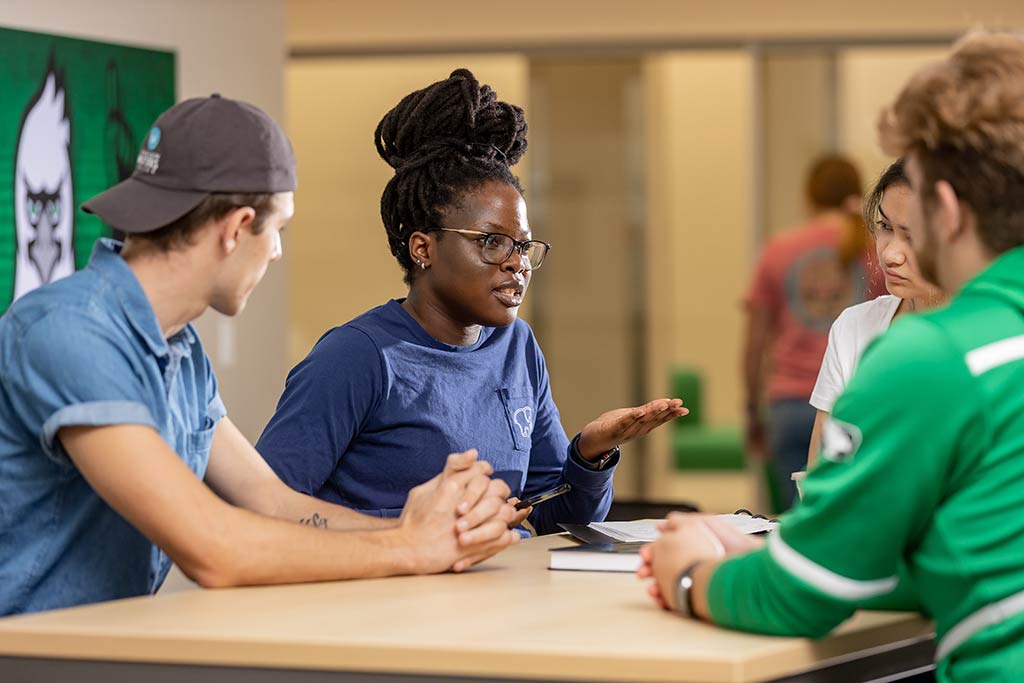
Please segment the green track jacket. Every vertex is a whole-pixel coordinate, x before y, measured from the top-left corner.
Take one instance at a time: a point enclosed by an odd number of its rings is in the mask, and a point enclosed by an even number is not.
[[[805,499],[785,518],[762,550],[722,563],[708,584],[712,620],[724,626],[763,633],[817,637],[824,635],[859,608],[917,609],[935,619],[938,639],[937,672],[939,681],[1024,681],[1024,250],[1024,246],[1004,254],[964,287],[947,308],[898,320],[868,351],[825,426],[820,462],[805,480]]]

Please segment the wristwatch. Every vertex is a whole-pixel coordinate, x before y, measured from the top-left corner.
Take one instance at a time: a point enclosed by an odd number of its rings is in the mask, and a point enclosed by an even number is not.
[[[691,590],[693,585],[693,579],[692,574],[700,562],[693,563],[679,574],[675,584],[675,611],[686,617],[695,617],[693,611]]]
[[[588,469],[599,471],[604,469],[620,455],[620,447],[617,445],[611,449],[601,454],[596,460],[588,461],[582,457],[579,451],[578,444],[582,433],[578,433],[573,439],[571,443],[571,451],[579,463]]]

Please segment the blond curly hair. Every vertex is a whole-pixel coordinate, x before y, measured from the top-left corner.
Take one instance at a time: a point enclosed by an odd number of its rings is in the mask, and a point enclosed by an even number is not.
[[[1024,244],[1024,37],[1008,33],[975,32],[959,40],[949,57],[918,72],[903,89],[893,104],[882,112],[878,126],[882,149],[895,156],[916,155],[926,183],[921,192],[925,199],[933,199],[935,182],[948,181],[961,200],[969,206],[977,221],[979,234],[984,245],[997,254]]]

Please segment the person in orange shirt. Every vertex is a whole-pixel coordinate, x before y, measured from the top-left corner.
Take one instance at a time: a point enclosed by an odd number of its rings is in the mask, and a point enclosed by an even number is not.
[[[868,276],[878,269],[869,266],[867,237],[860,214],[862,188],[860,174],[851,162],[839,156],[825,156],[815,162],[808,171],[806,197],[812,216],[802,225],[773,237],[762,250],[746,301],[748,316],[744,362],[746,397],[746,435],[748,452],[757,458],[768,460],[785,508],[791,506],[796,491],[789,475],[804,468],[816,411],[808,404],[822,361],[832,323],[845,308],[884,292],[884,284]]]

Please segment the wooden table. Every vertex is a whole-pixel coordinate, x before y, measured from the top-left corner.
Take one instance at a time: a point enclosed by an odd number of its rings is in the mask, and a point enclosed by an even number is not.
[[[438,681],[461,677],[479,680],[636,681],[738,682],[757,681],[852,681],[928,667],[933,652],[929,622],[907,613],[861,613],[823,641],[766,637],[722,630],[656,609],[632,574],[547,571],[547,548],[573,543],[565,535],[529,539],[467,574],[399,578],[260,588],[185,591],[0,620],[0,681],[41,680],[162,681],[166,680],[269,681]]]

